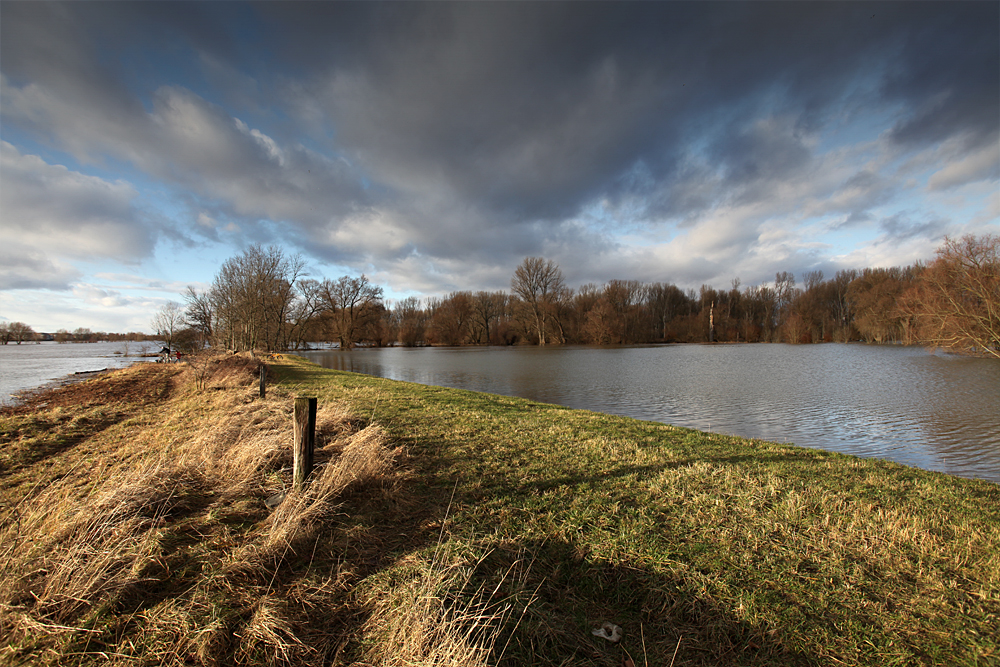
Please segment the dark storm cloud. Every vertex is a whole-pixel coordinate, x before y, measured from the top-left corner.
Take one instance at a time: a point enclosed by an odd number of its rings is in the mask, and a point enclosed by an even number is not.
[[[640,163],[658,189],[684,171],[681,163],[693,137],[711,141],[716,166],[735,181],[777,175],[810,159],[807,150],[788,141],[764,141],[752,122],[765,113],[779,116],[792,130],[807,132],[829,122],[831,116],[855,113],[875,105],[904,105],[911,110],[894,131],[897,141],[912,141],[936,128],[936,139],[967,131],[981,133],[995,127],[997,114],[996,37],[996,6],[988,3],[917,6],[912,4],[670,3],[604,4],[491,3],[487,5],[432,3],[420,5],[326,6],[321,12],[265,7],[286,29],[277,32],[290,42],[281,52],[313,76],[337,139],[356,153],[370,169],[396,187],[426,188],[445,183],[457,196],[521,218],[564,219],[597,195],[619,193],[631,183],[621,178]],[[950,73],[955,51],[960,51],[960,72]]]
[[[974,142],[996,141],[1000,99],[1000,69],[997,3],[958,2],[943,7],[935,4],[909,3],[905,6],[912,24],[884,81],[883,93],[888,100],[905,102],[911,111],[894,126],[891,136],[896,142],[922,144],[943,140],[957,132],[968,132]]]
[[[40,140],[68,151],[83,163],[103,163],[107,157],[128,162],[153,177],[183,189],[179,199],[192,192],[214,206],[226,208],[229,217],[253,227],[260,219],[320,226],[365,204],[359,174],[338,160],[290,142],[283,145],[203,97],[174,83],[175,71],[156,72],[157,76],[142,80],[139,91],[130,70],[155,65],[131,62],[126,56],[142,45],[142,57],[168,63],[175,54],[180,67],[188,62],[205,64],[214,76],[227,67],[223,57],[238,62],[236,43],[204,4],[112,4],[74,5],[13,3],[3,14],[4,119],[34,132]]]

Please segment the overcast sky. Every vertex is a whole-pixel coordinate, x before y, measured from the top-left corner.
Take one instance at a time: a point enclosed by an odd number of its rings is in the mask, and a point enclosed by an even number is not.
[[[190,286],[206,288],[223,261],[253,243],[276,244],[307,259],[315,278],[365,273],[392,297],[444,295],[458,289],[507,289],[515,266],[528,255],[558,262],[570,286],[620,279],[669,282],[688,288],[768,283],[776,273],[901,265],[932,257],[943,236],[1000,232],[1000,2],[502,3],[57,3],[3,1],[0,5],[0,158],[0,320],[24,321],[37,329],[149,330],[152,313]]]

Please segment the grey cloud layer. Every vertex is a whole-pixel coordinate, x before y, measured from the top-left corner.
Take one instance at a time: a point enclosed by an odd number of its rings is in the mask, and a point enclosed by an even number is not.
[[[918,143],[968,131],[981,140],[996,136],[998,77],[995,30],[982,30],[982,22],[996,17],[996,7],[966,4],[948,6],[756,4],[752,6],[655,4],[550,6],[499,3],[481,7],[437,3],[421,9],[403,27],[392,23],[375,32],[348,63],[315,68],[317,80],[327,79],[325,107],[342,141],[393,183],[423,185],[437,177],[471,199],[532,217],[565,217],[596,192],[611,189],[625,172],[641,161],[656,180],[671,177],[693,136],[717,143],[712,155],[734,179],[777,175],[755,171],[756,164],[790,167],[787,145],[763,145],[746,139],[756,117],[772,112],[803,131],[879,104],[906,107],[893,130],[894,141]],[[799,149],[798,165],[809,156]]]
[[[249,227],[267,220],[314,255],[430,291],[470,285],[471,276],[490,287],[526,254],[553,254],[585,280],[629,277],[694,281],[764,266],[764,254],[816,264],[816,251],[791,238],[797,210],[838,217],[842,226],[876,218],[871,212],[899,191],[898,161],[919,152],[949,155],[929,184],[935,191],[998,178],[1000,98],[1000,11],[995,3],[508,3],[76,4],[4,3],[2,30],[4,120],[88,162],[113,156],[186,193],[191,202]],[[606,230],[580,223],[598,208],[615,224],[637,225],[653,235],[665,223],[686,231],[675,247],[626,248]],[[872,113],[883,114],[887,131],[870,148],[818,149],[821,134],[830,127],[847,127]],[[894,218],[881,229],[899,234],[940,234],[942,226]],[[174,58],[178,71],[197,70],[208,85],[201,89],[156,64]],[[120,62],[145,47],[149,60]],[[777,218],[789,219],[784,231],[773,229]]]

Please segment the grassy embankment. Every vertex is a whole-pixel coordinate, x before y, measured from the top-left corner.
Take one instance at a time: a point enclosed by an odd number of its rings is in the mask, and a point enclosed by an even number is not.
[[[444,664],[657,665],[1000,664],[1000,487],[886,463],[573,410],[517,399],[413,385],[322,369],[290,357],[269,368],[275,381],[266,400],[257,400],[251,362],[215,363],[202,383],[180,366],[132,368],[54,393],[32,407],[0,414],[0,662],[12,664]],[[320,408],[317,476],[306,494],[291,494],[273,515],[263,502],[288,484],[291,397],[318,396]],[[605,621],[622,626],[624,639],[615,645],[590,634]]]

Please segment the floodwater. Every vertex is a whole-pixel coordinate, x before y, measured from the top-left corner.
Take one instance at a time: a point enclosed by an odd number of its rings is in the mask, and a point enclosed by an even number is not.
[[[139,361],[150,361],[139,356],[144,353],[158,351],[161,345],[149,342],[140,343],[134,342],[68,343],[44,342],[0,345],[0,405],[14,403],[13,394],[28,389],[32,389],[77,373],[124,367]]]
[[[748,344],[740,345],[690,345],[605,348],[585,347],[395,348],[316,351],[303,355],[326,367],[399,380],[506,395],[727,434],[789,443],[867,457],[882,458],[921,468],[1000,483],[1000,361],[934,353],[919,348],[836,344],[795,346]]]

